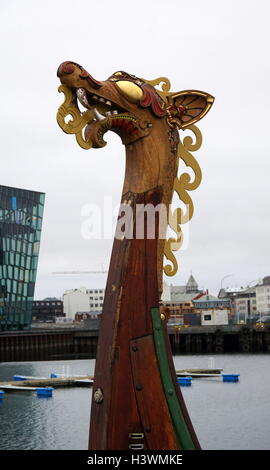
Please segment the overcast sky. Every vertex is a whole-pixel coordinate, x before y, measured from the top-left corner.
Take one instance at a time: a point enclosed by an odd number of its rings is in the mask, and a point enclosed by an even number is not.
[[[65,289],[82,286],[103,287],[106,282],[106,275],[53,275],[54,270],[96,270],[109,265],[112,240],[84,240],[81,235],[82,207],[88,203],[103,204],[103,196],[112,196],[114,206],[120,200],[125,166],[124,146],[113,132],[106,135],[108,145],[102,149],[84,151],[78,146],[73,136],[64,134],[55,121],[57,109],[63,101],[63,95],[58,93],[57,67],[63,61],[70,60],[80,63],[98,80],[103,80],[119,69],[149,79],[164,76],[169,77],[174,92],[192,88],[208,92],[217,98],[211,111],[199,124],[203,137],[203,144],[196,156],[202,169],[203,177],[201,185],[192,195],[195,205],[195,212],[189,228],[189,241],[185,250],[178,253],[179,271],[174,278],[164,278],[168,283],[185,284],[191,272],[200,286],[216,294],[225,275],[233,275],[223,280],[223,287],[246,285],[269,274],[269,192],[270,160],[269,125],[269,9],[269,0],[215,0],[119,1],[49,0],[42,2],[27,0],[0,0],[1,94],[1,173],[0,184],[45,192],[46,199],[35,298],[39,299],[49,296],[61,296]]]

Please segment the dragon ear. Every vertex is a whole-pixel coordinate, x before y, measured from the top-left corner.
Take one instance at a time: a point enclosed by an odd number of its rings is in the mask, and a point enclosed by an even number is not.
[[[188,90],[175,93],[169,94],[169,105],[167,109],[168,119],[168,123],[172,128],[176,124],[178,128],[185,128],[193,124],[204,117],[211,107],[214,101],[214,97],[204,92],[193,90]]]

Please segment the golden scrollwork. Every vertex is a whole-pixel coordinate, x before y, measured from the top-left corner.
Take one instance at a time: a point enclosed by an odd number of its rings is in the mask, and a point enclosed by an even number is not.
[[[181,208],[177,208],[172,212],[169,207],[169,212],[168,223],[170,227],[176,234],[175,238],[171,237],[165,241],[164,252],[165,258],[172,263],[164,265],[164,273],[168,276],[172,276],[176,274],[178,268],[178,264],[174,252],[181,248],[183,241],[183,234],[181,225],[186,223],[192,218],[194,210],[193,202],[188,192],[196,189],[200,184],[202,177],[200,166],[193,156],[191,152],[197,151],[201,147],[202,141],[202,135],[200,131],[194,124],[184,130],[189,130],[193,133],[195,140],[190,135],[186,136],[179,142],[177,155],[178,161],[178,169],[182,159],[182,161],[189,167],[194,171],[194,176],[192,181],[189,173],[184,173],[174,179],[174,190],[178,195],[179,199],[185,204],[185,214]]]
[[[141,79],[146,83],[152,85],[157,93],[164,101],[165,102],[167,102],[168,95],[172,94],[169,92],[171,85],[170,80],[165,77],[160,77],[153,80],[151,80]],[[159,88],[155,88],[161,84],[162,82],[161,89],[161,91]]]
[[[82,113],[79,109],[76,102],[74,100],[73,95],[71,89],[64,85],[61,85],[58,89],[59,92],[63,92],[65,97],[65,101],[59,108],[57,114],[57,123],[65,133],[70,134],[75,134],[76,139],[78,143],[82,148],[86,149],[90,149],[92,146],[92,141],[84,139],[82,131],[87,124],[93,121],[94,116],[92,110],[87,110]],[[65,121],[70,115],[72,119],[67,122]]]

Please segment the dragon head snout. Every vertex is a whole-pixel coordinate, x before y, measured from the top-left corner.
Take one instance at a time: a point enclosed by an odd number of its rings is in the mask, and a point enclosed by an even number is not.
[[[72,74],[72,80],[73,84],[75,79],[77,82],[86,81],[92,88],[96,89],[100,88],[103,84],[101,82],[95,79],[80,65],[74,62],[70,61],[65,61],[58,67],[57,74],[63,84],[69,85],[69,83]]]
[[[69,61],[64,61],[66,62],[61,63],[59,67],[58,66],[57,74],[57,78],[58,76],[61,80],[61,77],[67,75],[65,74],[70,74],[74,72],[75,68],[75,64]]]

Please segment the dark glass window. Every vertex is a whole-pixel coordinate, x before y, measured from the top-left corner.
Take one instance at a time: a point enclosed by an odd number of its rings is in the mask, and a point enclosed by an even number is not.
[[[211,315],[204,315],[204,320],[207,321],[211,321]]]

